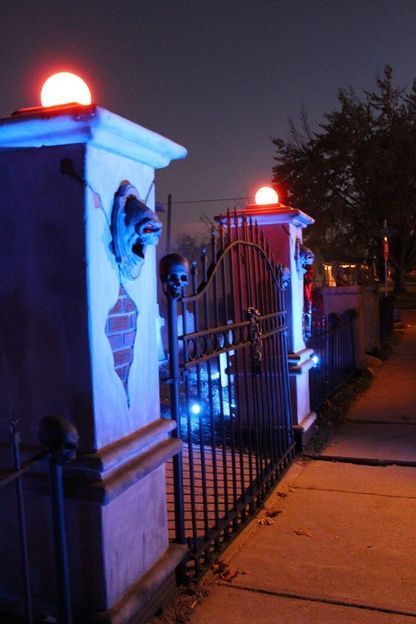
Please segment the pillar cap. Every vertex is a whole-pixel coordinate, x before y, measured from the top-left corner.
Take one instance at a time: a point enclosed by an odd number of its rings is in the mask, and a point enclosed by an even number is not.
[[[248,204],[246,208],[236,212],[238,218],[251,218],[261,226],[288,223],[298,227],[303,228],[313,224],[316,221],[311,217],[302,211],[279,203],[280,204],[270,204],[264,205]],[[214,217],[217,222],[226,223],[226,216],[221,215]]]
[[[155,168],[167,167],[172,160],[184,158],[187,154],[186,148],[152,131],[96,105],[71,105],[49,109],[40,107],[19,112],[11,117],[0,120],[0,149],[33,148],[74,144],[87,144],[103,150],[122,155]]]

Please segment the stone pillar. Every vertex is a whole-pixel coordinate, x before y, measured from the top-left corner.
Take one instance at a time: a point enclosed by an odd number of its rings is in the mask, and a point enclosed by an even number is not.
[[[323,298],[324,314],[337,313],[341,313],[349,309],[354,309],[358,315],[355,321],[355,360],[357,370],[364,370],[366,363],[366,353],[375,350],[380,346],[379,335],[379,320],[378,285],[352,285],[350,286],[324,287],[321,290]]]
[[[183,555],[183,547],[168,544],[164,462],[178,452],[179,442],[167,436],[175,423],[160,419],[159,406],[155,248],[144,243],[157,241],[157,233],[152,211],[135,213],[141,199],[153,211],[155,169],[167,166],[171,160],[187,156],[185,148],[104,109],[93,105],[68,107],[57,112],[46,109],[0,121],[0,186],[1,190],[0,301],[2,344],[0,384],[4,421],[11,412],[18,419],[24,445],[37,445],[37,428],[42,417],[57,414],[72,420],[80,434],[81,455],[66,473],[66,502],[71,579],[76,622],[101,621],[123,623],[152,611],[172,585],[174,570]],[[43,476],[27,481],[32,565],[36,568],[36,609],[45,611],[54,594],[54,569],[44,565],[44,550],[52,547]],[[11,601],[17,586],[12,567],[13,554],[5,531],[0,534],[2,595],[8,592]],[[5,442],[7,427],[1,426],[0,441]],[[116,246],[115,231],[121,238]]]
[[[288,287],[288,295],[286,299],[289,329],[288,340],[290,350],[289,359],[289,368],[291,376],[292,406],[294,427],[299,436],[302,444],[306,443],[312,433],[317,414],[310,411],[309,378],[308,372],[313,365],[312,357],[313,350],[306,348],[303,335],[304,292],[303,287],[303,273],[301,265],[300,250],[303,229],[315,221],[303,212],[280,204],[262,205],[251,204],[247,206],[245,213],[258,223],[271,247],[277,261],[290,270],[290,283]]]

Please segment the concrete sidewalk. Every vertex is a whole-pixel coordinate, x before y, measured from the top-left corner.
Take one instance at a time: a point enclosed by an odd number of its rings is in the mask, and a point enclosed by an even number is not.
[[[238,624],[409,624],[416,621],[416,316],[403,319],[410,325],[404,330],[401,342],[379,372],[370,389],[353,404],[348,417],[320,459],[296,462],[267,502],[266,507],[221,556],[231,582],[212,572],[205,580],[210,587],[209,595],[195,608],[190,624],[215,624],[222,621]]]

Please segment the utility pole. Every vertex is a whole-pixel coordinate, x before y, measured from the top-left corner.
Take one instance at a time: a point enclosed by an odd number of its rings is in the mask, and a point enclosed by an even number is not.
[[[166,243],[166,254],[170,254],[171,242],[171,227],[172,205],[172,195],[168,193],[167,210],[167,222]]]
[[[387,219],[383,219],[383,228],[384,232],[383,241],[383,251],[384,267],[385,289],[385,297],[389,296],[388,295],[388,263],[389,249],[388,236]]]

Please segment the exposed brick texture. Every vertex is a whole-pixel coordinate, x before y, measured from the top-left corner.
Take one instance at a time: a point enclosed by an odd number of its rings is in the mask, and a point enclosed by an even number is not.
[[[127,398],[128,400],[128,378],[131,365],[133,358],[133,348],[136,334],[138,310],[134,302],[129,296],[122,285],[120,285],[118,300],[110,311],[107,318],[105,330],[113,352],[115,370],[123,382]]]

